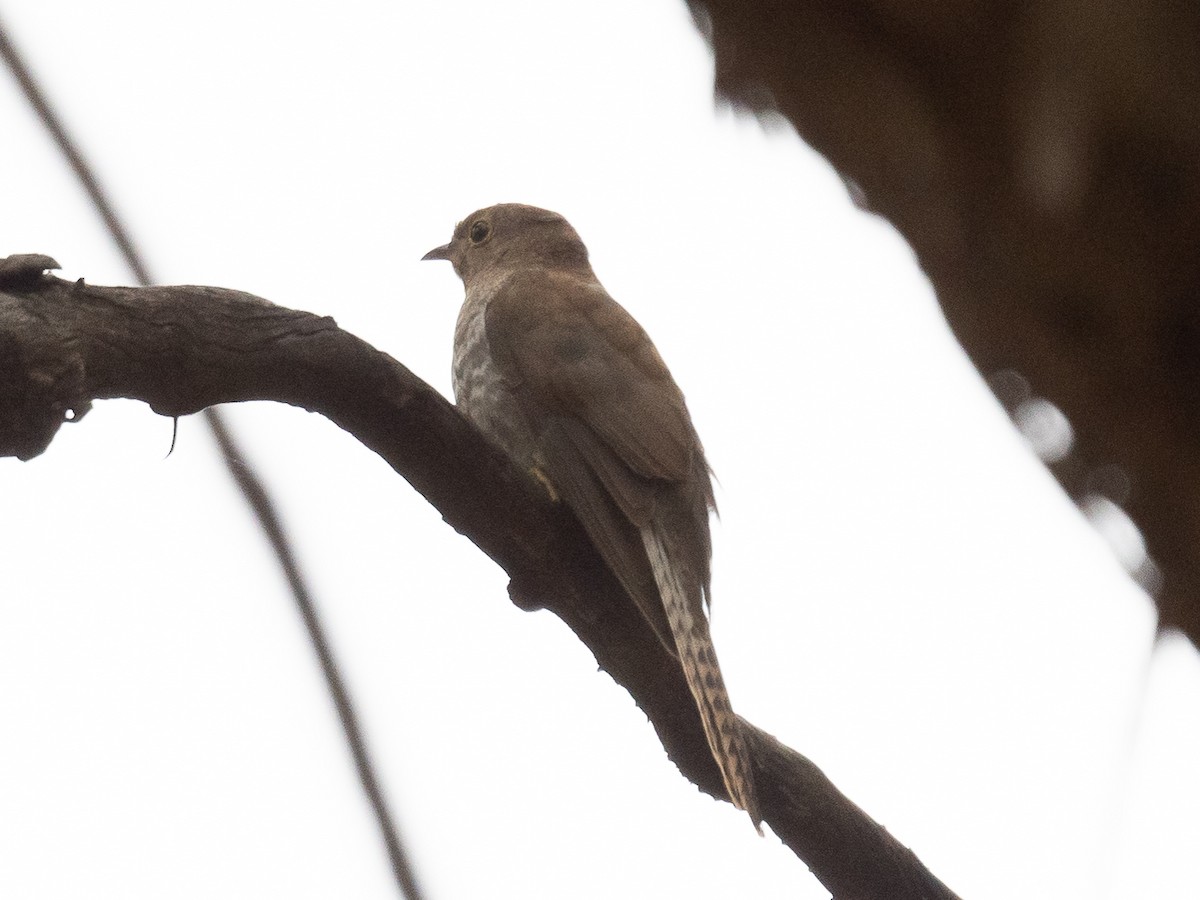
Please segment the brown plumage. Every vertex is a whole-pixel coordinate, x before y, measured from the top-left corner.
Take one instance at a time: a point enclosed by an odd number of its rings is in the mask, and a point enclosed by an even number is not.
[[[477,211],[457,225],[451,242],[428,253],[425,258],[450,260],[467,292],[455,332],[453,383],[458,407],[493,441],[567,503],[667,649],[678,657],[732,802],[749,813],[757,829],[760,822],[748,750],[724,686],[705,615],[710,579],[709,513],[715,506],[709,469],[682,394],[645,331],[602,287],[590,267],[586,248],[568,222],[556,213],[524,205],[504,204]]]

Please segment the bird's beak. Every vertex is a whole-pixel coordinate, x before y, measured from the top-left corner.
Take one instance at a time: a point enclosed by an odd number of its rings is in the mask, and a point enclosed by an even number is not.
[[[422,261],[433,260],[451,260],[451,246],[447,244],[435,248],[427,253],[422,257]]]

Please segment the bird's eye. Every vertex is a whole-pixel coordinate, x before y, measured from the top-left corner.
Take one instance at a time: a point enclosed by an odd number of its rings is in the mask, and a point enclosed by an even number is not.
[[[476,244],[480,243],[487,238],[490,232],[490,226],[484,221],[480,220],[475,222],[470,228],[469,237],[472,243]]]

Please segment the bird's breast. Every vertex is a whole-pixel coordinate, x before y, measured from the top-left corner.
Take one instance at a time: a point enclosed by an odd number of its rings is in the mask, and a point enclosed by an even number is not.
[[[457,407],[493,442],[506,452],[521,468],[532,469],[536,449],[535,438],[513,393],[510,382],[503,377],[490,350],[486,329],[487,299],[469,294],[459,314],[455,332],[452,375],[452,383]]]

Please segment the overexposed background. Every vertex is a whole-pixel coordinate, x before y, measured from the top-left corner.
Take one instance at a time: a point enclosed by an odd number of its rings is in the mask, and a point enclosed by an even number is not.
[[[506,200],[540,204],[566,214],[587,242],[599,277],[650,331],[685,391],[719,479],[714,632],[738,711],[808,756],[957,891],[970,898],[1195,897],[1191,858],[1200,842],[1200,661],[1179,638],[1151,653],[1153,610],[1037,461],[953,341],[909,250],[886,223],[854,208],[834,171],[792,134],[713,106],[710,56],[680,0],[291,4],[276,0],[170,4],[141,0],[0,0],[0,15],[99,170],[162,282],[218,284],[333,317],[448,394],[450,341],[462,289],[447,265],[418,262],[472,209]],[[29,898],[390,897],[395,889],[308,644],[275,565],[196,416],[183,422],[170,458],[171,423],[132,401],[103,402],[32,463],[1,460],[3,582],[0,603],[0,896]],[[677,776],[642,715],[556,619],[509,605],[503,575],[380,461],[327,421],[288,407],[253,403],[227,412],[286,513],[429,898],[827,897],[791,852]],[[0,253],[45,252],[91,283],[131,283],[99,222],[11,81],[0,78],[4,192]]]

